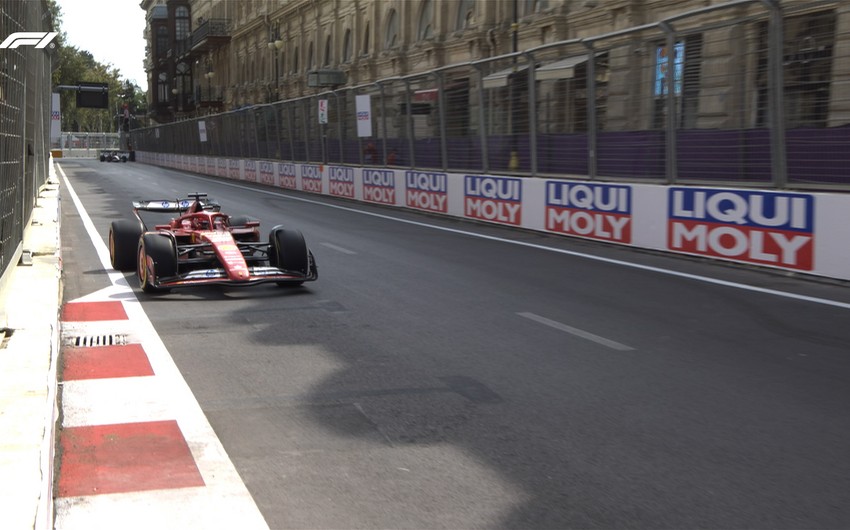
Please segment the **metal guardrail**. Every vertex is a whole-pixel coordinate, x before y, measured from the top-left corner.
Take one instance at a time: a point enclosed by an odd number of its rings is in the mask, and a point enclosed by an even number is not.
[[[737,0],[690,11],[650,24],[578,40],[558,42],[516,53],[328,92],[132,132],[134,146],[143,151],[358,165],[391,165],[450,171],[653,182],[839,189],[850,188],[850,149],[850,45],[850,13],[837,2],[780,2],[776,0]],[[358,96],[369,96],[372,135],[358,136]],[[327,123],[319,123],[320,100],[326,109]]]

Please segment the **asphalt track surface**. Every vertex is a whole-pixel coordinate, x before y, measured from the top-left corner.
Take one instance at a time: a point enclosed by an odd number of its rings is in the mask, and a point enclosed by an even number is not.
[[[189,174],[143,165],[68,160],[59,162],[105,241],[111,219],[129,218],[132,199],[183,197],[199,190],[222,202],[224,213],[252,215],[261,221],[264,234],[277,223],[302,230],[317,259],[320,280],[295,289],[264,285],[247,289],[209,287],[137,296],[271,528],[850,528],[850,462],[847,443],[850,437],[850,289],[847,285],[431,216]],[[62,238],[66,301],[109,285],[67,192],[63,190]]]

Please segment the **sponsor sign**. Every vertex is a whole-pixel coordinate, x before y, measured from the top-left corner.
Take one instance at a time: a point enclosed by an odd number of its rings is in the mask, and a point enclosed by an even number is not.
[[[627,244],[632,243],[632,230],[631,187],[622,185],[597,184],[554,181],[547,181],[546,186],[545,228],[549,231],[575,236]]]
[[[302,189],[309,192],[319,193],[323,193],[322,178],[322,170],[321,166],[304,164],[305,165],[301,165]]]
[[[227,177],[227,159],[219,158],[216,163],[217,167],[217,176],[223,177]]]
[[[517,226],[521,226],[522,202],[522,180],[518,178],[466,175],[464,179],[464,216],[471,218]]]
[[[274,185],[274,163],[267,161],[260,161],[258,164],[259,177],[259,181],[264,184],[270,185]]]
[[[280,186],[287,189],[297,190],[297,183],[296,168],[295,164],[287,163],[278,163],[277,167],[280,180]]]
[[[205,120],[199,120],[198,122],[199,136],[200,142],[207,142],[207,131],[206,127]]]
[[[671,188],[668,192],[668,227],[667,242],[668,250],[801,270],[814,270],[814,198],[810,195],[743,190],[722,190],[707,188]]]
[[[255,160],[247,159],[244,162],[244,176],[246,181],[257,182],[257,163]]]
[[[358,137],[368,137],[372,136],[371,100],[369,95],[357,95],[355,99],[356,108],[357,126]]]
[[[405,204],[409,207],[429,211],[447,213],[447,175],[443,173],[433,173],[413,171],[407,171],[405,175],[406,190],[405,195]]]
[[[396,201],[395,184],[395,172],[390,170],[363,169],[363,200],[370,202],[391,205],[395,205]]]
[[[350,167],[342,167],[328,166],[329,182],[329,191],[330,195],[354,199],[354,169]]]
[[[241,179],[240,170],[240,160],[236,159],[230,159],[228,165],[228,177],[232,179]]]

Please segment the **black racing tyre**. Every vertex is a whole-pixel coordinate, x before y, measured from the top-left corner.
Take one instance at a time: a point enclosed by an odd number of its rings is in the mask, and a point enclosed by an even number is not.
[[[101,154],[99,157],[99,161],[102,162],[104,162],[106,159],[105,155]]]
[[[120,158],[122,163],[126,163],[127,161],[127,156],[123,155],[122,154],[121,158]]]
[[[135,269],[136,259],[136,251],[139,239],[143,231],[143,227],[138,221],[126,220],[120,220],[111,222],[108,241],[111,265],[114,269],[120,271],[126,271]]]
[[[229,225],[232,227],[242,227],[246,225],[250,221],[256,221],[256,219],[246,215],[237,215],[233,216],[229,216]]]
[[[270,231],[269,238],[269,265],[288,271],[301,273],[305,275],[310,275],[310,262],[309,251],[302,233],[298,230],[286,229],[281,226],[277,226]],[[293,285],[293,283],[281,282],[281,285]]]
[[[167,235],[155,233],[145,233],[139,241],[138,250],[137,277],[142,290],[147,293],[164,292],[169,290],[155,287],[155,278],[160,277],[169,277],[177,274],[177,255],[175,241]],[[152,271],[148,264],[148,257],[153,262]]]

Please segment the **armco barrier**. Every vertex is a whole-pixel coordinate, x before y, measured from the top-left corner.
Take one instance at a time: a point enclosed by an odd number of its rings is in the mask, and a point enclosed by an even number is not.
[[[411,209],[654,250],[693,255],[762,266],[850,281],[850,195],[834,193],[805,193],[751,189],[616,183],[406,170],[380,169],[258,160],[137,152],[138,161],[182,170],[371,203]]]

